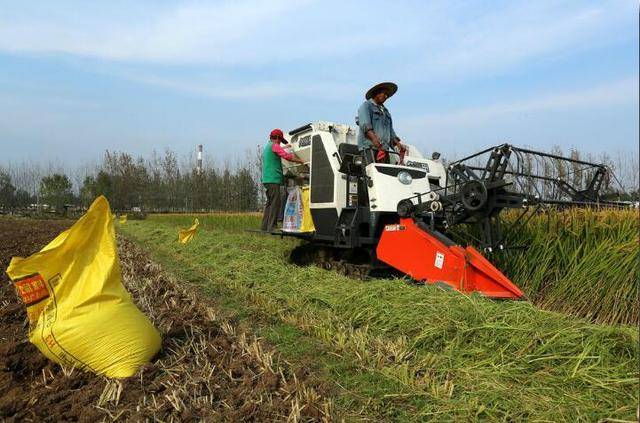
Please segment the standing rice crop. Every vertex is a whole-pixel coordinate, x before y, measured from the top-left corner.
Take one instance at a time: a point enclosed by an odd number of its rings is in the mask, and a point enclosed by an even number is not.
[[[509,277],[525,291],[529,299],[541,307],[587,318],[596,322],[614,324],[637,324],[639,317],[638,293],[639,285],[639,239],[638,210],[611,210],[571,209],[563,211],[552,211],[536,215],[517,233],[511,239],[511,244],[526,245],[525,250],[518,250],[502,255],[496,255],[491,258]]]

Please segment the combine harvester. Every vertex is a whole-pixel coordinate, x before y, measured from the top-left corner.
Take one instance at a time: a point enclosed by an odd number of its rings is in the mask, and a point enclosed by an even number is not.
[[[631,203],[603,201],[600,192],[612,175],[606,166],[516,147],[506,144],[495,146],[445,166],[436,152],[427,160],[410,144],[405,158],[392,149],[389,164],[375,163],[358,150],[356,140],[357,128],[328,122],[313,122],[289,132],[291,151],[305,161],[304,165],[283,161],[283,170],[288,186],[310,187],[309,205],[315,232],[276,231],[276,235],[298,237],[308,242],[292,251],[292,259],[297,262],[316,262],[327,268],[336,267],[362,274],[384,269],[402,273],[419,282],[433,284],[467,293],[477,292],[491,298],[518,299],[523,297],[522,291],[473,247],[459,245],[450,238],[458,237],[462,243],[472,239],[485,253],[523,246],[508,246],[509,235],[527,222],[527,218],[548,205],[565,206],[623,206]],[[506,209],[521,209],[508,232],[504,232],[499,214]]]

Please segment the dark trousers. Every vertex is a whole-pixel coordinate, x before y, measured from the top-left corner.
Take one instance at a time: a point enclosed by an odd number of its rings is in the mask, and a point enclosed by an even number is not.
[[[266,190],[266,202],[263,216],[261,229],[264,231],[271,231],[275,229],[280,208],[280,184],[271,183],[263,184]]]

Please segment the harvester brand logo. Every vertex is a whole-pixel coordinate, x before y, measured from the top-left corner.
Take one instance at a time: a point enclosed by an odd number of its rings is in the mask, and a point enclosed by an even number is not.
[[[439,252],[437,252],[436,255],[434,265],[437,268],[441,269],[443,268],[444,260],[445,257],[443,253]]]
[[[45,282],[42,276],[38,273],[36,273],[15,281],[15,286],[19,294],[27,307],[39,302],[50,296]]]
[[[385,231],[390,231],[388,232],[395,231],[400,231],[405,230],[405,226],[403,225],[397,224],[393,224],[391,225],[385,225]]]
[[[406,160],[405,163],[406,166],[412,167],[425,170],[427,172],[429,172],[429,167],[427,163],[423,163],[409,160]]]
[[[299,147],[305,147],[310,145],[311,143],[311,138],[308,136],[300,139],[299,144],[298,142]]]

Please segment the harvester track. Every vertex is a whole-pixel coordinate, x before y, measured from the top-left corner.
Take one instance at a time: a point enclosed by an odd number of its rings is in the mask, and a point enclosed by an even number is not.
[[[290,256],[290,261],[295,264],[301,266],[306,266],[313,265],[328,270],[332,270],[351,278],[363,280],[369,279],[373,277],[372,273],[371,258],[370,254],[366,249],[350,250],[343,250],[335,249],[328,247],[307,243],[299,246],[293,249]]]

